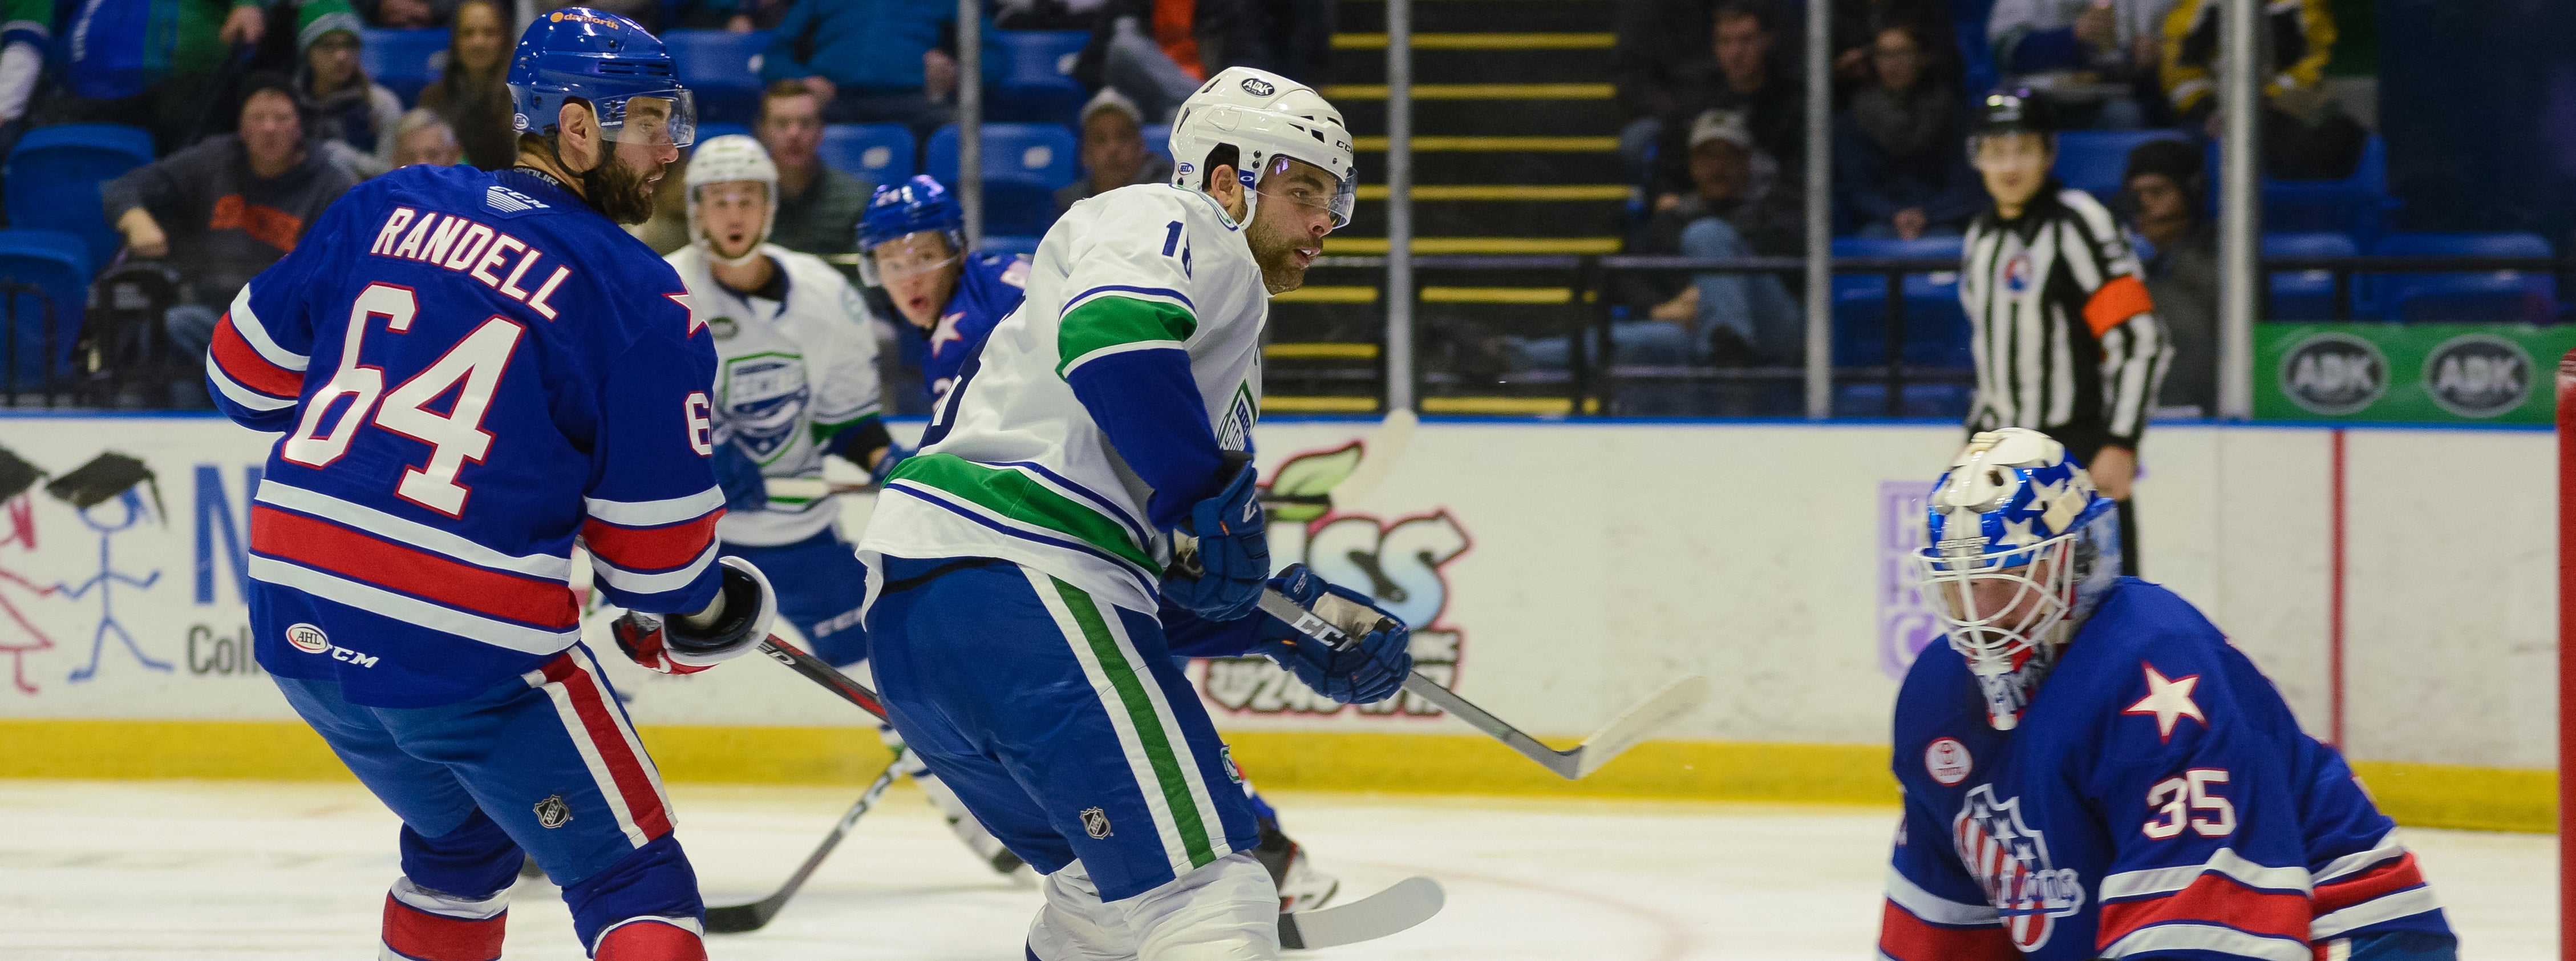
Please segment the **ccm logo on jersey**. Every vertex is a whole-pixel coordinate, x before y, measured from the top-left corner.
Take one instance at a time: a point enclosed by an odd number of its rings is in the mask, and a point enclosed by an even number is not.
[[[525,303],[549,321],[558,316],[547,300],[569,276],[569,268],[558,264],[533,293],[520,286],[544,253],[485,224],[434,211],[424,215],[409,207],[397,207],[388,215],[370,249],[369,254],[417,261],[465,273],[510,298]],[[513,253],[518,255],[505,277],[496,270],[512,261]]]
[[[308,623],[297,623],[286,629],[285,636],[290,645],[303,652],[314,654],[328,653],[333,659],[361,667],[371,668],[377,664],[378,656],[364,654],[333,645],[321,629]]]

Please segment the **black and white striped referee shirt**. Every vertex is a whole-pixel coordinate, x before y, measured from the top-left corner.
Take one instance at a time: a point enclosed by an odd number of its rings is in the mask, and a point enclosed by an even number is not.
[[[2154,315],[2139,263],[2108,211],[2085,191],[2061,188],[2052,178],[2015,221],[1999,221],[1991,208],[1971,222],[1965,239],[1959,295],[1969,319],[1976,366],[1976,397],[1966,424],[1971,431],[2016,426],[2043,430],[2088,462],[2105,444],[2135,448],[2173,351]]]

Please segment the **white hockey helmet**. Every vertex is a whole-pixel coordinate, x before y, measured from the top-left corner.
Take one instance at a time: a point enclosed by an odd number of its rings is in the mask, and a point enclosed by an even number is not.
[[[1274,73],[1238,65],[1216,74],[1181,104],[1172,127],[1168,146],[1175,162],[1172,186],[1200,191],[1209,152],[1222,145],[1231,145],[1239,152],[1236,167],[1245,190],[1245,222],[1251,219],[1259,179],[1276,158],[1291,158],[1317,166],[1338,180],[1330,210],[1336,230],[1349,222],[1357,185],[1353,140],[1339,112],[1314,89]]]
[[[689,237],[710,259],[731,266],[739,266],[758,256],[758,249],[772,233],[778,206],[778,170],[760,142],[748,135],[733,134],[711,138],[698,145],[687,166],[684,177]],[[703,231],[699,214],[699,188],[711,184],[743,181],[758,182],[765,186],[769,201],[767,217],[751,247],[740,257],[726,258],[719,255]]]

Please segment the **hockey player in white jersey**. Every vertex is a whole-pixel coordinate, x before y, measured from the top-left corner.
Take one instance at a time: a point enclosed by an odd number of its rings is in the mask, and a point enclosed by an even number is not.
[[[776,167],[759,142],[747,135],[709,138],[693,154],[684,177],[691,244],[666,257],[689,289],[693,324],[709,329],[717,351],[714,416],[718,445],[712,462],[728,508],[717,526],[722,555],[741,557],[773,574],[780,615],[795,625],[818,655],[838,666],[853,666],[867,656],[866,633],[859,623],[867,572],[838,530],[840,497],[769,495],[768,478],[822,478],[825,456],[837,456],[881,476],[904,458],[880,418],[874,322],[860,297],[838,271],[820,259],[765,242],[775,221]],[[1022,862],[980,825],[914,755],[906,754],[903,765],[976,855],[1005,876],[1021,871]],[[889,747],[902,743],[885,727]]]
[[[1279,892],[1251,850],[1258,836],[1236,772],[1195,690],[1171,658],[1262,652],[1324,694],[1349,704],[1391,697],[1410,668],[1406,628],[1394,620],[1342,650],[1307,642],[1254,606],[1266,584],[1310,605],[1328,591],[1365,606],[1366,596],[1328,585],[1298,565],[1273,579],[1249,451],[1260,395],[1260,342],[1270,295],[1298,288],[1329,231],[1347,222],[1356,182],[1350,137],[1338,113],[1313,90],[1266,71],[1233,67],[1212,78],[1181,106],[1170,141],[1177,165],[1172,183],[1124,187],[1074,205],[1040,242],[1024,303],[994,329],[935,410],[920,453],[895,469],[859,547],[872,572],[866,621],[880,690],[897,729],[991,831],[1048,879],[1026,949],[1033,960],[1277,958]]]

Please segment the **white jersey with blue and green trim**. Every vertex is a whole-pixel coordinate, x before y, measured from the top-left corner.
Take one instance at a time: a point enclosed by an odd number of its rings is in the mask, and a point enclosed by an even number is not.
[[[1038,248],[1022,305],[994,328],[965,378],[939,403],[922,452],[899,467],[879,501],[860,546],[862,558],[979,556],[1005,559],[1053,575],[1111,603],[1149,613],[1157,610],[1161,572],[1170,559],[1168,537],[1147,520],[1152,489],[1126,464],[1065,379],[1071,372],[1101,357],[1139,349],[1182,348],[1220,448],[1248,451],[1260,398],[1260,338],[1270,299],[1240,226],[1203,192],[1150,183],[1119,188],[1074,205],[1049,231]]]
[[[728,438],[761,465],[764,477],[822,477],[825,442],[837,432],[880,414],[875,325],[861,298],[838,271],[818,258],[766,244],[761,248],[784,274],[783,300],[737,292],[715,281],[703,251],[694,244],[666,256],[690,291],[692,322],[710,328],[718,355],[714,418],[719,437]],[[828,528],[840,514],[838,497],[807,498],[771,495],[764,510],[728,512],[717,524],[722,541],[754,547],[798,543]]]

